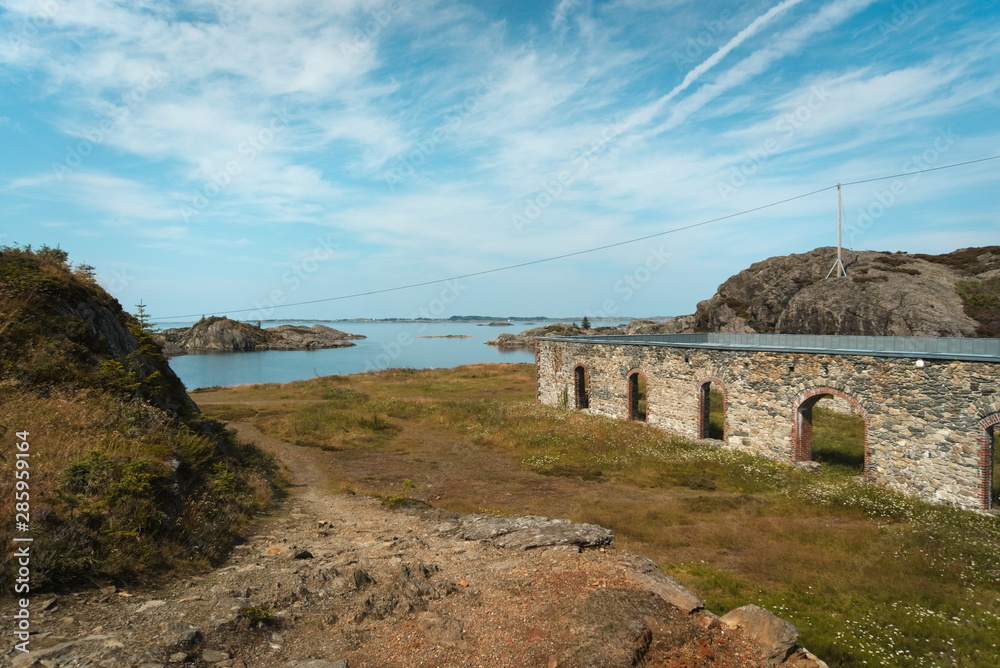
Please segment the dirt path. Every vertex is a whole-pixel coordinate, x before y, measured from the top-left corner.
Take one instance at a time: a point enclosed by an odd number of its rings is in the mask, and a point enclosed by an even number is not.
[[[587,525],[489,516],[464,517],[426,507],[391,512],[374,498],[330,492],[332,453],[297,446],[266,436],[247,423],[232,424],[242,438],[253,441],[278,456],[288,469],[294,484],[292,496],[215,570],[151,591],[102,590],[48,597],[37,602],[31,655],[7,653],[2,660],[16,666],[277,666],[306,668],[456,666],[629,666],[710,666],[721,668],[763,665],[758,647],[699,608],[697,599],[643,558],[601,545],[604,530]]]
[[[321,450],[296,446],[264,434],[248,423],[235,421],[228,423],[229,427],[234,429],[241,440],[254,443],[276,456],[286,468],[290,476],[293,488],[299,488],[305,496],[314,496],[322,490],[330,480],[327,469],[331,464],[329,456]]]

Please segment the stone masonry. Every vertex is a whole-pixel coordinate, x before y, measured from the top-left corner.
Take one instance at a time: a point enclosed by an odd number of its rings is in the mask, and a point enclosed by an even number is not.
[[[706,435],[705,383],[723,393],[725,410],[723,439],[724,445],[789,463],[812,459],[811,410],[822,397],[837,396],[864,418],[866,429],[864,474],[869,480],[924,499],[974,509],[989,509],[992,471],[993,426],[1000,423],[1000,355],[956,356],[877,352],[866,354],[836,350],[803,352],[718,345],[655,345],[639,337],[583,337],[537,340],[538,401],[549,405],[573,407],[579,403],[581,378],[586,384],[585,393],[590,413],[625,419],[635,416],[635,403],[629,398],[637,385],[629,377],[639,372],[646,380],[646,419],[648,424],[695,438]]]

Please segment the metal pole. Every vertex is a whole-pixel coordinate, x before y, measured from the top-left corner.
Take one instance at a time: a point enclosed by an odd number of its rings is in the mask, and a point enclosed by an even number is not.
[[[835,262],[826,276],[828,278],[836,271],[838,277],[846,277],[846,270],[842,261],[842,209],[841,184],[837,183],[837,257]]]
[[[837,217],[837,261],[840,266],[843,267],[842,258],[842,209],[841,186],[839,183],[837,189],[837,198],[838,202]]]

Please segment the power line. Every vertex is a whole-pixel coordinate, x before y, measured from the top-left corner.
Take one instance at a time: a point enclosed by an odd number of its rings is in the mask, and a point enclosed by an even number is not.
[[[850,182],[844,182],[840,185],[855,185],[919,174],[929,172],[947,169],[999,159],[1000,155],[941,166],[886,176],[872,178]]]
[[[282,308],[330,302],[388,293],[452,281],[492,274],[601,251],[715,223],[756,212],[837,188],[836,184],[809,192],[734,213],[648,235],[586,249],[515,264],[443,278],[387,288],[299,302],[269,306],[268,308]],[[856,185],[953,168],[1000,159],[999,155],[984,158],[897,174],[841,183],[840,186]],[[157,318],[153,320],[161,321],[203,316],[204,312]],[[262,310],[259,307],[212,312],[228,314],[252,312]]]

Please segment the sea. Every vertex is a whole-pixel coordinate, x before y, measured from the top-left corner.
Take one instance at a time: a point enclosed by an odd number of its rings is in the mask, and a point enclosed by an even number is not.
[[[170,366],[189,390],[207,387],[267,383],[283,383],[330,375],[354,374],[389,368],[448,368],[475,363],[534,363],[534,352],[530,350],[503,350],[485,344],[503,332],[518,333],[544,323],[512,321],[511,327],[465,322],[341,322],[319,321],[319,323],[342,331],[367,337],[353,341],[354,347],[298,351],[272,351],[187,354],[170,358]],[[311,326],[318,321],[296,320],[264,323],[266,327],[290,324]],[[195,323],[153,323],[160,328],[185,327]]]

